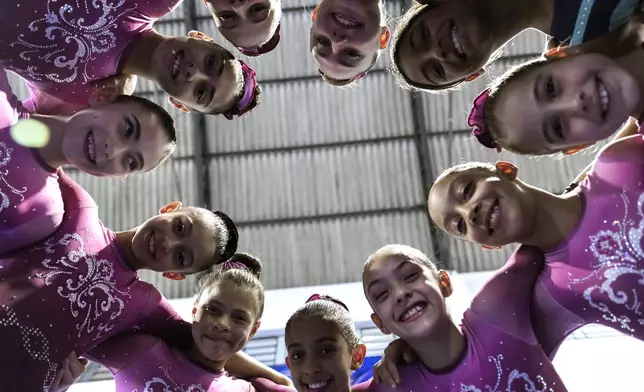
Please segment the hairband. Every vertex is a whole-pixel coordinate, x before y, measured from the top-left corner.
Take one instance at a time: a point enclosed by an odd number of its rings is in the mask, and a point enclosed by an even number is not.
[[[228,240],[225,245],[221,255],[221,263],[229,259],[236,253],[238,244],[238,233],[237,228],[233,220],[224,213],[220,211],[213,211],[213,214],[218,217],[222,220],[228,232]]]
[[[308,303],[314,301],[323,300],[330,301],[340,306],[348,311],[349,311],[348,307],[341,301],[327,295],[317,294],[315,294],[310,297],[309,298],[305,303]]]
[[[240,60],[238,60],[242,67],[242,71],[244,78],[244,86],[241,98],[234,107],[223,113],[224,117],[229,120],[231,120],[236,116],[240,117],[250,110],[251,104],[255,95],[255,90],[257,86],[256,76],[256,72],[244,62]]]
[[[251,269],[246,265],[242,263],[237,261],[230,260],[223,263],[220,268],[223,271],[235,269],[243,270],[247,271],[251,271]]]
[[[280,34],[281,24],[278,24],[277,28],[274,34],[269,41],[259,46],[249,48],[239,47],[236,48],[243,54],[250,57],[256,57],[266,53],[270,52],[276,48],[280,41]]]
[[[479,143],[488,148],[497,150],[497,152],[501,152],[502,150],[501,146],[494,140],[488,128],[485,116],[485,106],[489,98],[490,89],[485,89],[474,101],[467,121],[469,126],[473,128],[472,133],[477,139]]]

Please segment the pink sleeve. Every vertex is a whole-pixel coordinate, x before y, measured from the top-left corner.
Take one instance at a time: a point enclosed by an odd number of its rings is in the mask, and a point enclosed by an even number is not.
[[[82,356],[109,369],[112,374],[116,374],[134,362],[149,350],[161,341],[159,338],[149,334],[134,332],[127,332],[110,338],[93,348]]]
[[[181,348],[190,346],[192,342],[191,324],[181,318],[172,307],[165,297],[162,296],[154,287],[150,285],[150,293],[148,303],[146,307],[146,312],[142,317],[137,325],[141,331],[149,333],[159,337],[166,341],[169,346]]]
[[[251,384],[257,392],[296,392],[296,390],[283,385],[276,384],[274,382],[264,378],[255,378],[250,380]]]
[[[32,85],[28,85],[30,92],[30,97],[23,102],[24,107],[33,113],[44,115],[53,115],[70,116],[83,109],[89,107],[89,102],[85,105],[80,105],[67,102],[45,92]]]
[[[542,251],[536,248],[522,245],[513,253],[507,263],[499,270],[495,274],[476,295],[471,306],[472,311],[492,324],[510,334],[530,344],[535,344],[536,340],[532,328],[530,316],[530,310],[534,286],[537,278],[542,269],[544,262],[544,255]]]
[[[592,185],[594,181],[600,180],[602,185],[621,189],[626,184],[633,181],[637,183],[641,181],[644,168],[644,135],[639,133],[634,135],[621,139],[615,141],[606,146],[598,155],[593,167],[589,173],[586,182]]]

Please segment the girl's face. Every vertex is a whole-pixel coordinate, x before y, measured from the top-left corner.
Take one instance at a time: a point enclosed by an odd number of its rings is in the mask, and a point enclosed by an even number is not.
[[[146,172],[157,166],[164,157],[169,141],[168,136],[157,115],[136,102],[106,102],[94,104],[89,108],[79,111],[69,119],[68,126],[62,141],[62,152],[69,163],[84,172],[96,176],[116,177],[138,172]]]
[[[218,238],[223,235],[213,221],[217,218],[209,213],[188,207],[179,209],[180,204],[170,203],[161,210],[159,214],[149,219],[136,229],[131,246],[139,267],[158,272],[195,273],[203,270],[213,263],[214,255],[221,254],[222,249],[217,249]]]
[[[549,62],[527,72],[504,86],[496,106],[494,114],[502,128],[500,132],[502,136],[511,146],[531,146],[531,150],[547,153],[560,151],[577,146],[591,144],[609,137],[631,116],[639,117],[638,109],[641,97],[639,86],[634,77],[612,59],[598,54],[583,54]]]
[[[213,16],[219,32],[230,42],[237,47],[250,48],[259,46],[267,42],[274,34],[281,15],[280,2],[276,0],[208,0],[207,4]]]
[[[192,326],[192,335],[197,350],[204,359],[211,362],[220,362],[225,361],[233,355],[243,349],[259,327],[258,314],[259,310],[257,297],[252,291],[225,280],[216,284],[201,295],[197,304]]]
[[[290,369],[294,385],[298,392],[346,392],[350,386],[350,378],[353,367],[353,351],[341,333],[339,326],[335,322],[324,320],[318,316],[300,316],[291,322],[285,336],[287,348],[287,363]]]
[[[400,72],[415,84],[437,86],[445,86],[461,81],[473,73],[480,70],[488,61],[493,52],[498,48],[494,46],[493,32],[490,26],[490,18],[488,10],[480,4],[486,3],[468,0],[450,0],[437,5],[430,5],[404,29],[397,43],[397,59]]]
[[[238,94],[238,87],[242,80],[241,67],[239,63],[230,52],[206,39],[186,37],[173,37],[164,40],[153,52],[152,71],[155,80],[166,93],[188,109],[204,113],[222,112],[235,105]]]
[[[381,12],[378,0],[354,0],[350,1],[338,0],[322,0],[318,6],[314,15],[313,22],[310,33],[310,49],[319,69],[328,77],[340,80],[354,79],[358,75],[370,69],[380,48],[380,37],[387,27],[381,27]]]
[[[440,320],[447,316],[445,300],[433,271],[404,256],[383,255],[372,260],[365,268],[363,276],[363,285],[366,297],[375,313],[374,320],[379,328],[386,334],[392,333],[404,339],[416,339],[429,336]]]
[[[521,241],[532,232],[536,212],[531,198],[512,181],[502,174],[475,168],[449,174],[434,184],[428,198],[428,206],[430,217],[440,229],[455,237],[487,246],[501,246]]]

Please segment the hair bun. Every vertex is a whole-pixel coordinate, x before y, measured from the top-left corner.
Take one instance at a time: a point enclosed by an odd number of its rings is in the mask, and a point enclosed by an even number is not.
[[[349,310],[346,304],[345,304],[341,301],[331,296],[322,294],[315,294],[310,297],[309,298],[305,303],[309,303],[309,302],[321,300],[328,301],[332,302],[340,306],[346,310],[349,311]]]
[[[220,211],[213,211],[213,214],[218,217],[222,220],[228,232],[228,238],[225,245],[220,258],[215,264],[220,264],[226,261],[232,257],[235,253],[237,249],[239,236],[236,225],[232,219],[227,215]]]
[[[260,260],[254,256],[246,253],[240,252],[236,252],[226,263],[239,263],[244,265],[248,271],[250,271],[253,275],[259,279],[261,278],[262,264]]]

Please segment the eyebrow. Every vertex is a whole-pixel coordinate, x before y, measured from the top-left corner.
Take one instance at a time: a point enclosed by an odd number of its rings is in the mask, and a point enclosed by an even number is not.
[[[396,273],[404,267],[408,262],[407,260],[406,260],[402,262],[395,267],[392,272],[392,275]],[[375,284],[379,283],[382,281],[381,277],[370,282],[367,286],[367,291],[370,291],[372,286]]]
[[[330,337],[321,337],[323,338],[316,339],[314,343],[321,343],[326,342],[337,343],[337,339]],[[303,345],[300,343],[293,343],[287,346],[287,350],[293,348],[297,347],[301,347]]]
[[[454,189],[457,178],[453,178],[455,179],[452,179],[448,187],[447,193],[448,197],[448,200],[450,195],[454,194],[455,190],[456,189]],[[443,219],[443,226],[446,230],[448,228],[449,218],[447,214],[446,214]]]

